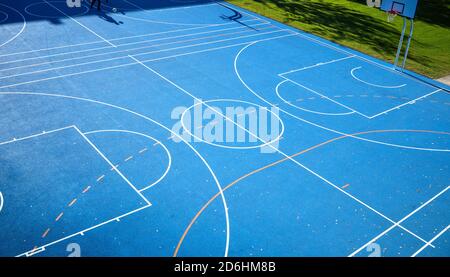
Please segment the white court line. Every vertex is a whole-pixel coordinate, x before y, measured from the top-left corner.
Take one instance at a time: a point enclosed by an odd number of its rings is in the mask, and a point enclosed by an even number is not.
[[[311,41],[317,44],[333,50],[337,52],[343,53],[354,56],[359,59],[376,66],[398,75],[405,77],[411,80],[430,87],[435,88],[436,87],[411,76],[402,72],[392,69],[392,66],[387,66],[371,60],[360,55],[351,52],[334,45],[324,42],[309,36],[315,36],[306,32],[302,33],[295,28],[288,26],[291,28],[288,31],[307,40]],[[259,15],[257,16],[249,12],[243,11],[244,10],[233,5],[233,9],[234,9],[258,19],[269,22],[274,21],[270,19],[271,21],[268,21]],[[285,26],[286,24],[281,23],[277,22],[277,23]],[[310,34],[308,35],[305,34]]]
[[[147,204],[151,206],[152,205],[150,201],[130,182],[122,173],[121,171],[117,169],[111,161],[90,141],[84,133],[83,133],[74,125],[73,127],[94,149],[110,166],[110,167],[115,169],[113,170],[131,187]]]
[[[48,64],[52,64],[63,62],[87,59],[93,57],[106,56],[121,53],[158,47],[189,42],[208,39],[238,34],[247,33],[255,33],[251,30],[245,30],[243,31],[235,32],[202,37],[185,40],[149,45],[141,47],[102,53],[83,56],[47,62],[3,69],[0,72],[42,65]],[[10,75],[0,77],[0,79],[4,79],[44,72],[77,66],[100,62],[109,61],[116,59],[126,58],[129,55],[125,55],[113,58],[100,60],[96,60],[91,62],[67,65],[68,66],[53,67],[45,69],[32,71]],[[143,54],[149,54],[169,51],[172,50],[182,49],[207,44],[212,44],[216,42],[222,42],[223,40],[218,41],[210,41],[200,44],[192,44],[180,47],[161,49],[148,52],[144,52]],[[239,37],[232,38],[228,40],[243,38],[248,36],[241,36]],[[258,29],[263,30],[273,29],[272,27]],[[263,35],[271,32],[267,32],[265,33],[259,33],[254,35]],[[140,53],[134,55],[142,55]]]
[[[0,212],[1,212],[3,208],[4,198],[2,193],[0,190]]]
[[[293,107],[303,111],[312,113],[317,114],[329,116],[342,116],[349,115],[354,113],[353,111],[341,113],[335,113],[321,112],[308,109],[301,107],[291,103],[291,102],[282,97],[280,92],[280,88],[284,83],[289,82],[291,81],[287,79],[285,79],[279,83],[278,84],[275,89],[276,95],[286,104]]]
[[[20,15],[23,21],[23,25],[20,31],[11,38],[5,42],[1,44],[0,43],[0,48],[16,39],[20,34],[22,34],[25,29],[27,24],[26,21],[26,20],[22,13],[20,12],[16,9],[7,5],[3,4],[0,3],[0,6],[3,6],[12,10]]]
[[[434,196],[414,210],[393,225],[388,228],[387,229],[376,236],[369,241],[358,249],[349,255],[349,257],[352,257],[364,249],[370,244],[376,241],[383,236],[396,227],[400,227],[401,225],[400,224],[406,220],[426,206],[441,195],[447,191],[450,187],[450,186],[447,186],[447,187]],[[425,243],[429,243],[426,240]],[[431,247],[435,247],[431,245],[430,243]]]
[[[358,140],[366,142],[373,143],[386,146],[412,150],[425,151],[450,152],[450,149],[428,148],[417,147],[397,144],[389,143],[366,138],[345,133],[313,122],[297,116],[279,107],[279,111],[280,111],[302,122],[315,127],[337,134],[349,137]],[[241,55],[245,50],[259,42],[260,41],[255,41],[244,46],[236,55],[234,61],[234,70],[236,75],[244,87],[255,96],[262,101],[268,104],[269,106],[278,107],[278,104],[274,104],[267,100],[263,97],[254,91],[243,79],[239,72],[238,67],[238,60]],[[296,34],[292,34],[292,36],[297,36]]]
[[[373,119],[377,117],[387,113],[394,110],[399,109],[404,106],[412,104],[421,99],[425,98],[434,94],[442,90],[438,89],[427,94],[419,97],[410,101],[404,103],[371,116],[367,115],[352,108],[335,100],[316,91],[288,78],[284,76],[281,75],[279,76],[309,91],[318,95],[323,98],[327,99],[347,109],[368,119]]]
[[[183,23],[171,22],[154,20],[130,16],[118,14],[119,18],[120,17],[128,18],[132,20],[148,22],[160,24],[174,25],[187,26],[191,26],[208,25],[215,24],[213,23]],[[143,8],[136,4],[126,0],[122,0],[125,2],[131,5],[140,10],[144,11],[144,13],[152,14],[150,13],[155,11],[151,9],[147,10]],[[190,8],[203,7],[203,5],[195,5]],[[210,5],[212,4],[208,4],[204,6],[212,6]]]
[[[115,221],[119,221],[120,219],[150,207],[152,205],[148,205],[144,206],[124,214],[108,220],[101,223],[88,228],[84,229],[83,230],[59,239],[38,247],[34,250],[30,250],[26,252],[20,254],[15,257],[19,257],[24,256],[28,257],[34,255],[43,251],[50,246],[66,240],[70,238],[74,237],[78,235],[83,235],[88,232],[92,230],[112,222]]]
[[[415,257],[420,253],[426,248],[429,246],[431,246],[431,242],[432,243],[438,238],[442,235],[449,230],[450,226],[449,224],[446,228],[445,228],[434,237],[428,242],[413,254],[411,257]]]
[[[319,41],[319,40],[308,36],[297,31],[289,30],[289,31],[315,43],[323,46],[327,48],[332,49],[338,52],[345,53],[351,55],[353,55],[357,58],[361,60],[374,65],[390,72],[401,76],[409,79],[418,83],[434,88],[437,88],[427,83],[412,77],[408,75],[393,69],[390,67],[371,60],[362,56],[358,55],[346,50],[337,47],[332,45],[327,44],[324,42]]]
[[[349,59],[355,57],[355,55],[351,55],[339,59],[335,59],[325,62],[321,62],[314,65],[308,66],[302,68],[290,70],[290,71],[278,74],[280,77],[284,77],[281,75],[285,75],[309,69],[325,65],[330,64],[341,61]]]
[[[336,104],[345,108],[352,112],[360,115],[367,118],[369,117],[337,101],[318,92],[301,84],[286,77],[281,75],[278,75],[281,77],[300,87],[301,87],[323,98],[335,103]]]
[[[101,71],[118,68],[129,66],[137,64],[135,61],[131,63],[123,64],[114,66],[110,66],[102,68],[99,68],[91,70],[87,70],[74,73],[60,75],[52,77],[45,78],[29,81],[2,86],[1,85],[0,89],[18,86],[21,85],[28,84],[45,81],[62,78],[73,76]],[[158,58],[145,60],[144,62],[156,61],[174,58],[189,55],[207,52],[223,49],[234,47],[238,46],[247,45],[252,42],[245,42],[241,43],[206,49],[195,51],[174,55]],[[269,38],[257,40],[259,41],[263,41],[281,38],[284,37],[293,36],[293,34],[289,34],[287,35],[277,36]],[[113,59],[118,59],[117,57]]]
[[[145,43],[159,41],[167,40],[184,37],[193,36],[204,34],[219,32],[231,30],[249,28],[244,26],[238,26],[240,27],[226,28],[209,31],[196,33],[183,34],[185,35],[172,36],[160,38],[148,40],[144,40],[135,42],[124,43],[116,46],[116,48],[132,45]],[[59,53],[34,57],[15,60],[8,61],[0,63],[2,65],[21,62],[40,59],[51,58],[61,56],[76,54],[113,48],[114,47],[108,46],[93,48]],[[4,69],[0,70],[3,71],[25,67],[51,63],[63,61],[72,59],[64,59],[62,60],[52,61],[48,62],[9,68]],[[120,51],[114,51],[112,52],[105,52],[96,55],[109,55],[107,54],[122,52]],[[260,23],[256,24],[250,25],[252,27],[264,25],[269,25],[266,23]],[[77,58],[71,58],[74,59],[78,59],[88,57],[97,56],[95,55],[90,55]],[[226,33],[222,35],[233,34],[233,33]],[[135,49],[140,49],[138,48],[132,48]],[[121,51],[126,51],[125,49]],[[252,30],[248,30],[249,32]]]
[[[371,83],[363,80],[357,77],[354,72],[362,68],[362,66],[358,66],[360,67],[356,67],[352,69],[351,69],[350,73],[353,78],[358,81],[370,86],[381,88],[389,89],[393,89],[400,88],[406,86],[406,84],[404,84],[393,86],[380,85]]]
[[[281,32],[283,32],[279,30],[255,34],[251,31],[243,31],[246,32],[251,32],[252,35],[239,36],[226,39],[216,40],[204,42],[203,43],[191,44],[182,46],[163,49],[145,52],[134,54],[134,56],[138,56],[151,54],[165,52],[182,49],[189,48],[217,43],[222,42],[236,40],[244,38],[252,37]],[[19,76],[30,75],[45,72],[63,69],[92,64],[106,62],[116,60],[125,59],[129,57],[126,53],[125,55],[107,59],[96,60],[88,62],[73,64],[45,69],[33,71],[1,77],[0,79],[14,78]],[[156,47],[155,46],[148,46],[137,48],[135,49],[142,49]],[[170,43],[159,44],[161,45],[176,44],[179,42],[172,42]],[[116,52],[127,52],[130,50],[122,50]],[[102,54],[97,54],[93,56],[101,55]],[[198,39],[190,39],[193,40],[200,40]],[[74,60],[79,58],[73,58]]]
[[[277,148],[269,144],[266,146],[271,148],[304,169],[320,179],[329,185],[343,193],[354,200],[385,219],[392,223],[396,223],[388,217],[362,201],[341,188],[337,186],[330,181],[309,168],[302,164]],[[233,120],[229,118],[217,110],[184,89],[172,81],[162,75],[153,69],[141,62],[135,58],[130,56],[131,58],[135,60],[141,65],[160,77],[162,79],[169,83],[185,94],[200,102],[203,102],[203,106],[204,105],[219,115],[224,119],[230,122],[238,127],[261,142],[265,143],[265,141],[245,128],[238,124]],[[426,242],[425,240],[409,230],[400,225],[397,225],[401,228],[415,237],[424,242]]]
[[[170,170],[172,163],[172,157],[167,147],[160,141],[155,138],[145,134],[139,132],[127,130],[117,129],[109,129],[107,130],[98,130],[86,132],[84,134],[86,135],[98,133],[112,132],[123,133],[127,133],[141,136],[149,139],[157,143],[153,144],[153,146],[159,145],[162,147],[166,154],[168,159],[168,164],[166,168],[166,169],[161,177],[149,185],[143,188],[139,189],[140,192],[144,191],[154,186],[164,179]],[[139,154],[141,154],[148,150],[149,149],[145,148],[141,150],[140,149]],[[119,166],[115,166],[116,169]]]
[[[0,146],[3,145],[7,144],[24,140],[40,136],[44,135],[49,134],[67,129],[72,128],[75,126],[71,125],[69,126],[68,126],[56,129],[49,131],[44,131],[40,133],[35,134],[19,138],[14,138],[14,139],[2,142],[0,142]]]
[[[369,119],[372,119],[379,116],[387,113],[393,110],[399,109],[400,108],[406,105],[414,104],[417,101],[432,95],[440,91],[442,91],[442,89],[438,89],[436,90],[431,92],[427,94],[417,98],[409,101],[400,105],[396,106],[392,108],[377,114],[369,117]]]
[[[84,25],[80,22],[62,11],[52,4],[46,0],[42,0],[50,6],[52,7],[67,17],[81,26],[93,34],[107,43],[114,47],[116,47],[115,45],[92,30]]]
[[[128,36],[117,38],[108,39],[110,41],[117,41],[130,39],[135,38],[147,37],[159,35],[164,34],[180,32],[194,30],[207,28],[235,24],[234,21],[230,23],[225,23],[217,24],[209,26],[205,26],[173,30],[160,32],[150,33],[140,35]],[[93,41],[89,42],[67,45],[61,46],[56,47],[44,48],[39,49],[13,53],[5,54],[0,55],[0,57],[4,57],[9,56],[27,54],[37,52],[45,51],[54,50],[73,47],[95,44],[106,43],[103,41]],[[85,50],[92,50],[108,48],[114,47],[109,45],[110,46],[88,49]],[[251,19],[243,21],[241,22],[262,21],[258,19]],[[119,47],[127,44],[118,44],[115,46]]]
[[[209,23],[181,23],[162,21],[158,21],[149,19],[134,17],[118,14],[119,18],[120,17],[128,18],[133,20],[140,21],[155,23],[161,24],[176,25],[182,25],[186,26],[191,25],[191,26],[206,25],[210,25],[215,23],[207,24]],[[231,7],[224,4],[218,3],[214,1],[215,2],[211,4],[199,5],[194,5],[190,7],[192,8],[201,7],[215,5],[215,6],[219,5],[222,8],[232,9]],[[133,6],[145,12],[146,13],[150,13],[154,11],[153,9],[147,10],[145,9],[136,4],[126,0],[122,0],[128,3]],[[248,15],[253,18],[258,18],[253,15],[249,14]]]
[[[189,9],[202,7],[206,7],[210,6],[215,5],[215,3],[211,3],[207,4],[197,3],[197,5],[191,5],[179,7],[161,8],[153,9],[152,7],[150,11],[163,11],[172,10]],[[143,11],[148,11],[146,10],[145,10]],[[126,2],[128,2],[127,0]]]
[[[158,126],[177,137],[181,141],[195,153],[195,154],[204,164],[214,180],[220,194],[223,205],[225,217],[226,231],[226,235],[224,256],[227,257],[228,255],[230,239],[230,224],[228,208],[225,195],[222,187],[215,173],[209,164],[201,154],[188,142],[181,136],[173,131],[173,130],[154,120],[149,117],[129,109],[112,104],[91,99],[73,96],[46,93],[26,92],[1,92],[0,90],[0,95],[23,95],[42,96],[74,100],[96,104],[119,110],[141,118]]]

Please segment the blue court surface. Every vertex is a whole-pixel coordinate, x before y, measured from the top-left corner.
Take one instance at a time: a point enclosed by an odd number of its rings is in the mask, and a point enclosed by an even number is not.
[[[81,7],[69,8],[64,0],[7,0],[0,3],[0,239],[0,256],[414,256],[450,256],[450,95],[446,86],[411,72],[400,72],[387,63],[220,1],[184,0],[109,0],[99,12],[83,0]]]

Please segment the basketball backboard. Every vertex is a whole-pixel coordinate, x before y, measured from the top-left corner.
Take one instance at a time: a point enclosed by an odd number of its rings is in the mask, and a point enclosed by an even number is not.
[[[398,13],[398,15],[413,19],[414,18],[418,2],[418,0],[382,0],[380,9],[387,12],[392,11],[394,11]]]

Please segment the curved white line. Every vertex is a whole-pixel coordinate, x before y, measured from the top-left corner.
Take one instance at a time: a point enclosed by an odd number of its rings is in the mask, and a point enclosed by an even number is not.
[[[44,96],[76,100],[88,102],[106,106],[127,112],[151,122],[159,126],[169,132],[173,135],[177,137],[187,145],[202,161],[205,165],[212,176],[219,190],[224,208],[224,210],[226,221],[226,236],[225,251],[224,256],[227,257],[229,251],[230,231],[230,227],[228,209],[227,204],[223,190],[217,177],[212,169],[208,163],[203,157],[191,144],[186,141],[181,137],[170,129],[158,122],[146,116],[139,113],[126,108],[100,101],[80,97],[64,95],[56,94],[43,93],[25,92],[0,92],[0,95],[21,95]]]
[[[23,25],[20,31],[14,36],[5,42],[1,44],[0,43],[0,48],[16,39],[25,29],[26,25],[26,20],[22,13],[21,13],[17,10],[16,9],[4,4],[1,4],[0,2],[0,6],[3,6],[12,10],[16,12],[21,16],[23,21]]]
[[[354,111],[347,112],[343,113],[334,113],[320,112],[307,109],[296,105],[286,100],[280,95],[279,88],[285,83],[291,81],[286,79],[282,81],[277,85],[275,90],[277,95],[284,103],[293,107],[299,109],[303,111],[321,115],[332,116],[336,116],[349,115],[355,113]]]
[[[394,89],[399,88],[406,86],[406,84],[399,85],[395,86],[391,86],[379,85],[368,82],[361,79],[355,76],[354,72],[362,68],[363,67],[359,66],[352,69],[350,73],[353,78],[358,81],[368,85],[380,88],[390,89]]]
[[[415,147],[403,145],[388,143],[380,141],[365,138],[349,134],[326,127],[307,120],[297,116],[283,109],[278,107],[280,111],[286,114],[303,122],[327,131],[335,133],[341,135],[368,142],[382,145],[407,149],[425,151],[446,152],[450,152],[450,149],[443,149],[427,148]],[[234,70],[236,75],[242,84],[253,94],[258,98],[272,106],[275,106],[269,101],[268,101],[253,90],[242,78],[238,70],[237,62],[240,56],[246,49],[261,41],[255,41],[250,43],[245,46],[236,54],[234,62]]]
[[[144,191],[154,186],[164,179],[165,177],[168,173],[171,167],[172,162],[172,158],[170,153],[166,146],[160,141],[148,135],[139,132],[127,130],[119,129],[108,129],[104,130],[96,130],[83,133],[86,135],[98,133],[115,132],[129,133],[142,136],[154,141],[160,145],[166,153],[168,159],[168,163],[167,167],[165,171],[161,177],[151,184],[141,189],[139,189],[140,192]]]
[[[142,21],[147,22],[160,24],[173,25],[198,26],[207,26],[217,24],[215,23],[178,23],[174,22],[160,21],[135,17],[133,17],[116,13],[115,15],[119,17],[128,18],[132,20]],[[124,1],[138,9],[142,10],[146,13],[148,13],[148,11],[141,7],[133,3],[126,0],[122,0]],[[105,6],[112,9],[112,8],[114,8],[109,5],[105,4],[102,4]],[[129,9],[123,9],[126,11],[132,11]]]
[[[6,17],[4,18],[1,20],[0,19],[0,24],[8,20],[9,16],[8,14],[2,11],[0,11],[0,14],[2,14]]]
[[[185,110],[182,114],[180,120],[182,127],[187,134],[200,141],[207,144],[218,147],[222,148],[233,149],[253,149],[260,148],[279,141],[284,133],[285,129],[284,124],[281,118],[268,109],[267,110],[277,118],[281,126],[281,130],[279,135],[274,139],[270,141],[263,144],[252,146],[244,146],[240,147],[223,145],[206,141],[194,135],[184,124],[184,117],[187,112],[196,106],[204,103],[225,102],[234,102],[257,106],[261,108],[266,108],[262,106],[254,103],[246,101],[239,100],[233,99],[215,99],[213,100],[206,100],[196,104],[192,105]]]
[[[3,207],[4,200],[2,192],[0,190],[0,213]]]
[[[29,7],[30,9],[33,5],[34,6],[41,4],[44,4],[48,6],[48,5],[46,2],[42,1],[39,2],[31,3],[24,8],[24,10],[27,14],[35,17],[44,18],[59,18],[59,16],[50,16],[37,14],[29,11]],[[85,9],[84,10],[82,13],[74,15],[70,15],[73,16],[80,16],[85,15],[89,12],[89,8],[87,6],[83,5],[81,6]],[[49,1],[47,2],[54,3],[66,3],[66,1]],[[49,8],[51,8],[50,5]]]

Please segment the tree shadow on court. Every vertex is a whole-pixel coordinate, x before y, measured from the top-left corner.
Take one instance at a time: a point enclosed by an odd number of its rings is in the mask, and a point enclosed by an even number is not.
[[[369,48],[383,56],[388,57],[394,55],[398,45],[398,39],[401,33],[397,28],[369,15],[360,13],[357,11],[346,8],[341,5],[328,2],[295,1],[273,0],[253,0],[264,5],[269,9],[272,4],[285,11],[286,19],[283,23],[290,24],[294,22],[308,24],[312,30],[314,34],[324,37],[331,38],[332,41],[343,41],[356,42]],[[413,60],[420,61],[420,63],[426,65],[430,60],[425,57],[409,56]],[[414,41],[413,44],[420,44],[420,42]],[[358,0],[349,0],[353,2]]]
[[[418,5],[416,12],[416,19],[427,23],[436,25],[447,28],[450,27],[450,0],[419,0]],[[365,0],[347,0],[349,1],[363,5],[367,5]]]

